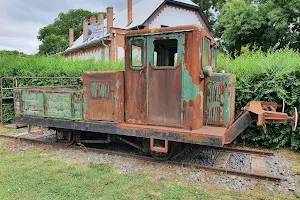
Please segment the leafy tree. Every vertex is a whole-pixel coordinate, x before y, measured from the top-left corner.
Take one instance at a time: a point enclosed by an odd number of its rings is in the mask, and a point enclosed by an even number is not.
[[[232,0],[224,6],[218,19],[215,28],[217,36],[221,38],[227,50],[232,53],[235,51],[240,52],[242,47],[247,44],[251,44],[250,48],[254,45],[256,40],[257,34],[255,30],[259,29],[262,25],[262,20],[259,15],[258,11],[252,3],[249,3],[243,0]]]
[[[82,33],[83,20],[88,19],[92,16],[96,16],[96,14],[86,10],[82,9],[73,9],[65,13],[60,13],[53,23],[47,26],[40,29],[37,37],[42,43],[39,48],[39,54],[54,54],[61,51],[65,50],[68,46],[68,38],[69,28],[74,28],[74,39],[78,38]]]
[[[0,56],[16,56],[23,57],[27,56],[25,53],[15,50],[12,51],[8,50],[0,50]]]
[[[235,51],[240,54],[242,47],[247,46],[251,49],[259,48],[265,51],[272,47],[281,48],[288,46],[296,49],[300,49],[300,38],[299,34],[300,32],[299,17],[300,7],[299,0],[258,0],[254,1],[248,0],[229,0],[220,11],[220,15],[215,26],[216,33],[226,48],[233,56]]]
[[[193,0],[193,2],[199,5],[202,9],[204,13],[210,22],[211,23],[213,24],[214,23],[216,19],[216,14],[217,16],[219,12],[223,6],[226,2],[226,0]]]
[[[65,37],[61,35],[56,35],[52,34],[47,36],[46,36],[42,43],[39,47],[39,51],[40,53],[49,55],[64,51],[68,46],[68,41]]]
[[[279,48],[283,48],[288,45],[290,47],[296,49],[300,49],[300,4],[299,0],[264,0],[260,7],[259,6],[259,11],[261,15],[266,23],[264,27],[265,29],[262,35],[260,43],[265,43],[268,45],[259,45],[265,47],[264,49],[268,48],[275,45]]]

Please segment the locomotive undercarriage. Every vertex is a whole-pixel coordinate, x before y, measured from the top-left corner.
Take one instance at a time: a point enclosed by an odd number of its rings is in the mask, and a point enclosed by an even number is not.
[[[124,143],[133,147],[137,149],[139,154],[145,155],[149,155],[159,160],[167,160],[179,154],[181,154],[185,151],[187,144],[180,143],[176,142],[168,142],[167,152],[162,152],[152,151],[150,147],[150,139],[146,138],[141,138],[126,136],[121,136],[113,134],[103,133],[97,133],[82,131],[77,131],[64,129],[48,128],[56,131],[56,136],[57,142],[68,142],[68,146],[75,145],[87,145],[94,144],[92,145],[100,144],[103,148],[103,144],[116,143]],[[165,142],[164,140],[154,140],[154,146],[157,148],[166,149]]]

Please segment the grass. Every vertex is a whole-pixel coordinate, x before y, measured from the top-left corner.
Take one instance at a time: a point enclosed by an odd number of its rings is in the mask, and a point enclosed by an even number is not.
[[[1,125],[0,128],[0,134],[7,134],[11,132],[13,131],[11,129],[3,128]]]
[[[1,176],[0,183],[0,199],[28,199],[32,200],[37,199],[41,200],[46,199],[146,199],[193,199],[197,200],[240,199],[290,199],[286,196],[282,195],[273,196],[266,192],[262,192],[260,188],[248,191],[226,191],[214,185],[198,185],[177,180],[176,176],[162,180],[157,180],[151,172],[147,173],[124,173],[116,169],[111,168],[109,164],[95,163],[84,163],[76,162],[55,157],[52,147],[42,146],[29,148],[25,154],[10,151],[11,147],[15,147],[17,143],[12,143],[5,140],[0,149],[0,172]]]
[[[124,174],[106,165],[93,163],[88,166],[76,163],[68,163],[64,161],[55,159],[49,159],[49,157],[33,153],[22,155],[0,150],[0,172],[1,176],[0,183],[0,199],[212,199],[210,195],[204,194],[198,191],[194,188],[186,185],[172,184],[172,185],[165,181],[157,183],[147,176],[140,174]]]
[[[281,153],[291,162],[293,162],[293,165],[291,169],[295,175],[296,174],[298,176],[299,182],[300,184],[300,153],[296,151],[295,151],[285,148],[281,149],[280,148],[280,153]]]
[[[26,131],[27,131],[27,126],[26,128],[12,129],[5,128],[1,126],[0,127],[0,134],[16,133],[20,133]]]

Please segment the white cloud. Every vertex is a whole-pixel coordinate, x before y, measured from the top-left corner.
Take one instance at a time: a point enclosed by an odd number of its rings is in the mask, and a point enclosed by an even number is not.
[[[38,52],[38,47],[40,43],[37,39],[37,36],[39,29],[53,22],[60,12],[66,12],[71,9],[78,9],[80,8],[95,12],[105,11],[108,6],[114,7],[115,13],[123,9],[127,6],[127,0],[25,0],[9,0],[11,1],[0,0],[0,50],[17,50],[29,54],[34,54]],[[141,0],[133,0],[133,4],[139,1]]]

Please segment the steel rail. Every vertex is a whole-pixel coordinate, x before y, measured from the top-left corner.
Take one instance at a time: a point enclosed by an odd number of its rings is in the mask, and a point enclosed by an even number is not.
[[[220,147],[208,146],[204,146],[202,145],[198,147],[201,149],[211,149],[219,151],[231,152],[238,153],[253,154],[264,155],[273,156],[274,154],[274,152],[266,151],[262,150],[246,149],[242,148],[226,147]]]
[[[283,180],[282,178],[278,177],[270,176],[262,174],[253,173],[249,173],[236,170],[233,170],[229,169],[202,165],[189,163],[185,163],[174,161],[169,160],[167,161],[160,161],[155,159],[155,158],[138,155],[133,154],[129,153],[113,151],[109,150],[99,149],[82,146],[69,146],[65,144],[49,142],[39,140],[35,139],[21,137],[8,135],[0,134],[0,138],[14,139],[16,140],[29,142],[46,145],[49,145],[62,148],[71,148],[75,150],[79,150],[89,152],[93,152],[102,154],[106,154],[118,156],[134,158],[139,159],[145,161],[156,163],[163,163],[177,166],[186,167],[192,167],[198,169],[202,169],[210,171],[222,172],[228,174],[236,175],[245,177],[265,180],[270,181],[278,181],[276,182]]]

